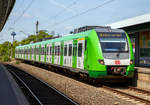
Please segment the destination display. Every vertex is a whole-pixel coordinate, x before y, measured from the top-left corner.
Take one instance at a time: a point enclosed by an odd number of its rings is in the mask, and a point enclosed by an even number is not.
[[[99,37],[102,38],[125,38],[125,34],[121,33],[99,33]]]

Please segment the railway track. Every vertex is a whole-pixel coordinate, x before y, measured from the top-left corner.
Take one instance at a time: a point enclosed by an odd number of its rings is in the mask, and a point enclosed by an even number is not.
[[[134,99],[132,100],[137,101],[137,104],[142,105],[140,104],[146,105],[150,105],[150,92],[148,91],[147,91],[137,88],[129,86],[126,88],[121,88],[123,89],[117,88],[111,88],[113,87],[103,85],[102,88],[103,88],[119,95],[121,95],[127,98],[127,100],[129,100]]]
[[[105,89],[106,90],[108,90],[119,95],[121,95],[127,98],[127,100],[132,100],[140,105],[142,104],[143,105],[150,105],[150,92],[148,91],[142,90],[134,87],[128,86],[130,87],[124,86],[125,88],[122,89],[118,88],[114,88],[114,87],[112,88],[111,86],[103,85],[106,83],[102,84],[104,83],[100,84],[102,83],[98,84],[93,84],[92,82],[92,84],[87,82],[87,81],[81,79],[75,76],[72,76],[70,77],[71,76],[60,72],[55,71],[58,73],[62,75],[65,75],[69,77],[79,81],[83,82],[87,84],[92,85],[98,88],[99,87],[101,87]],[[47,66],[38,66],[45,69],[49,69],[48,68],[44,68]]]
[[[5,66],[8,70],[15,78],[19,84],[20,87],[21,85],[21,88],[25,94],[26,97],[27,95],[27,100],[29,101],[31,105],[79,105],[71,99],[64,95],[60,92],[58,91],[54,88],[45,83],[33,76],[21,70],[20,70],[17,68],[10,65],[5,65]]]

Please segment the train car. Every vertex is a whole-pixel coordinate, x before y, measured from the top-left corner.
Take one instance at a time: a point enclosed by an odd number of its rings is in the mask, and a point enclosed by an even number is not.
[[[125,78],[129,79],[133,78],[134,74],[134,58],[132,46],[130,39],[127,33],[120,29],[112,29],[109,27],[97,27],[93,29],[88,29],[84,27],[82,30],[83,32],[78,31],[70,35],[54,39],[39,42],[27,45],[21,46],[16,47],[16,59],[29,60],[27,61],[34,62],[43,63],[43,64],[55,66],[69,70],[72,72],[83,74],[83,76],[87,76],[91,78],[111,79],[114,78]],[[26,57],[24,57],[20,56],[22,55]]]

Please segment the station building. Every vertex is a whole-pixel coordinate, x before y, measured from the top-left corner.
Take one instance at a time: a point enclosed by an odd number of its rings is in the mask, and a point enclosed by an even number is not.
[[[137,66],[146,67],[150,67],[150,14],[147,14],[143,15],[131,18],[117,22],[116,23],[108,24],[108,26],[111,26],[113,28],[117,28],[124,29],[129,35],[131,39],[133,47],[135,58],[135,65]]]

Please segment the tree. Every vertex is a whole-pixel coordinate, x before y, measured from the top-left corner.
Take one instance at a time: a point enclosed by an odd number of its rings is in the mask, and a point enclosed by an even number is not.
[[[53,36],[51,35],[49,35],[46,30],[40,30],[37,36],[35,35],[30,35],[26,38],[19,42],[18,41],[14,41],[11,45],[11,42],[7,41],[2,44],[0,44],[0,56],[3,57],[1,56],[6,56],[10,57],[11,53],[11,47],[13,52],[12,55],[13,59],[15,56],[15,50],[16,46],[28,44],[32,42],[36,42],[36,37],[38,40],[39,41],[40,41],[45,38],[49,38]]]

